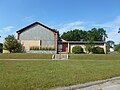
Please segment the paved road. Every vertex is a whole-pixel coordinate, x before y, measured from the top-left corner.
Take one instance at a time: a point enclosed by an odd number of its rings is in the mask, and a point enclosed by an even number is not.
[[[115,81],[110,81],[102,84],[96,85],[95,85],[81,89],[75,89],[78,90],[120,90],[120,80],[113,80]]]

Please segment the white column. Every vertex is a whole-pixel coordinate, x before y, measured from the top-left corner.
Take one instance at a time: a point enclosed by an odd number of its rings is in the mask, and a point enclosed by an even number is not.
[[[107,53],[106,50],[106,43],[104,43],[104,49],[105,55]]]

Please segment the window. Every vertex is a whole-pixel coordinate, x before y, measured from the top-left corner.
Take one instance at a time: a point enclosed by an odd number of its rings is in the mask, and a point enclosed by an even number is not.
[[[42,40],[40,40],[40,46],[42,46]]]

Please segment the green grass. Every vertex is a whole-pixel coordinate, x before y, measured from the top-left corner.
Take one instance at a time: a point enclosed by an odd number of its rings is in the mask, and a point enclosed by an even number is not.
[[[47,90],[51,88],[59,87],[60,86],[66,86],[83,83],[91,81],[99,80],[117,76],[120,76],[120,61],[84,61],[76,60],[60,61],[42,60],[38,60],[34,61],[30,60],[31,61],[20,61],[14,61],[10,60],[6,61],[2,60],[4,61],[0,61],[0,90],[45,90],[45,89]]]
[[[12,53],[8,54],[0,54],[0,59],[51,59],[52,58],[52,54],[37,54],[23,53]]]
[[[120,60],[120,54],[70,54],[69,57],[71,59],[73,59],[76,60],[74,59],[79,60]]]
[[[74,60],[72,59],[77,60],[120,60],[120,54],[69,54],[69,59]],[[23,53],[13,53],[9,54],[0,54],[0,59],[51,59],[52,58],[52,54],[37,54]]]

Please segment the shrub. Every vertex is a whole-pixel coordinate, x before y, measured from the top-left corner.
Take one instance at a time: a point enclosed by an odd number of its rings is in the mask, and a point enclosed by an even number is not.
[[[92,50],[93,53],[98,54],[104,54],[104,49],[99,47],[94,47]]]
[[[72,48],[72,52],[75,54],[78,54],[83,53],[83,48],[80,46],[75,46]]]
[[[52,47],[43,47],[39,46],[41,47],[37,46],[32,46],[31,45],[30,50],[51,50],[49,51],[54,50],[56,49]]]

